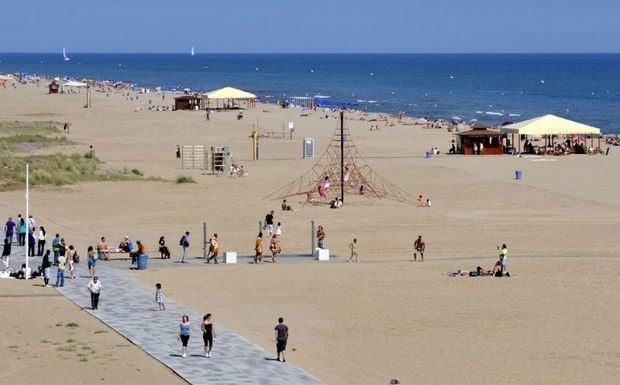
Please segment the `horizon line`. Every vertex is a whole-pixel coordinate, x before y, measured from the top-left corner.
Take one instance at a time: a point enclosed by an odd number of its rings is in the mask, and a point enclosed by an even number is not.
[[[595,54],[605,55],[614,54],[620,54],[620,51],[580,51],[572,52],[518,51],[513,52],[196,52],[195,55],[572,55]],[[170,55],[191,55],[185,51],[179,52],[130,52],[120,51],[116,52],[110,51],[101,51],[97,52],[87,51],[70,51],[69,54],[134,54],[138,55],[142,54],[147,55],[153,54]],[[56,54],[59,52],[51,51],[34,51],[30,52],[20,51],[0,51],[0,54]]]

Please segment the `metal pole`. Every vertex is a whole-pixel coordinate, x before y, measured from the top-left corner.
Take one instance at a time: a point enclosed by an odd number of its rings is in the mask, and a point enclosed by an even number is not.
[[[340,128],[341,135],[340,142],[340,174],[341,178],[340,182],[341,192],[341,202],[344,203],[344,111],[341,111],[340,114],[341,123]]]
[[[311,222],[311,255],[314,255],[314,253],[316,242],[316,234],[315,223],[313,219]]]
[[[28,232],[30,231],[29,218],[29,165],[27,162],[26,167],[26,196],[25,194],[26,211],[25,218]],[[29,239],[25,244],[25,248],[26,254],[25,262],[26,268],[25,270],[26,274],[25,278],[28,279],[30,278],[29,260],[28,251]]]
[[[203,256],[206,260],[207,254],[207,226],[206,222],[203,222]]]

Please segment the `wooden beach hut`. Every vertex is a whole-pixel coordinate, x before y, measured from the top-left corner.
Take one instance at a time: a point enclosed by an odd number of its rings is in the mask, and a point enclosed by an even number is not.
[[[490,130],[487,126],[480,124],[475,124],[470,130],[461,132],[455,134],[457,138],[457,149],[460,149],[460,153],[464,155],[500,155],[504,154],[504,146],[503,139],[506,135],[496,130]],[[481,143],[483,148],[482,152],[475,150],[480,148]]]
[[[242,107],[241,103],[244,102],[246,108],[254,107],[255,103],[256,95],[245,91],[230,87],[224,87],[204,94],[207,100],[206,108],[227,109],[237,109]]]
[[[48,85],[49,94],[58,94],[59,92],[60,85],[59,84],[57,81],[53,81]]]
[[[587,139],[590,139],[590,153],[595,152],[600,154],[601,140],[601,129],[553,115],[550,114],[543,116],[507,125],[500,128],[500,132],[511,135],[513,143],[517,143],[516,152],[522,153],[522,140],[530,137],[544,138],[544,149],[550,147],[553,151],[553,141],[555,137],[565,137],[580,141],[587,146]],[[594,146],[594,138],[597,138],[597,147]],[[515,133],[517,138],[515,142]]]
[[[175,98],[175,110],[194,110],[199,108],[200,106],[201,97],[197,95],[183,95]]]

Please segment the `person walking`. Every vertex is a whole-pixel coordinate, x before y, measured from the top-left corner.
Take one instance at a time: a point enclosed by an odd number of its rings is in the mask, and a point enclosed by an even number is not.
[[[97,310],[98,308],[99,302],[102,286],[97,276],[93,276],[87,285],[87,288],[90,294],[91,300],[91,310]]]
[[[183,315],[182,320],[179,326],[179,338],[182,342],[182,357],[185,358],[187,357],[187,348],[188,342],[190,338],[191,326],[188,315]]]
[[[75,264],[79,262],[79,258],[75,249],[73,245],[69,245],[69,250],[67,254],[67,258],[68,268],[70,275],[70,279],[74,279],[76,278],[75,269]]]
[[[210,358],[213,346],[213,339],[216,337],[214,324],[212,319],[212,315],[209,313],[204,316],[201,324],[201,328],[203,335],[205,357]]]
[[[349,245],[350,250],[351,252],[350,257],[348,260],[348,262],[352,262],[352,260],[355,256],[355,261],[356,263],[360,261],[358,261],[357,246],[357,240],[355,237],[352,242]]]
[[[165,309],[164,297],[165,295],[164,290],[163,292],[161,283],[156,283],[156,285],[155,300],[158,305],[158,310],[160,311],[164,311]]]
[[[417,254],[419,253],[421,258],[420,259],[421,263],[424,259],[425,245],[426,247],[425,242],[422,238],[422,235],[419,235],[419,236],[414,243],[413,258],[412,262],[413,261],[417,261]]]
[[[96,260],[93,248],[93,246],[89,246],[87,250],[87,264],[89,271],[89,277],[92,278],[95,276],[95,272]]]
[[[211,259],[214,259],[214,263],[218,265],[218,260],[217,260],[220,250],[220,242],[217,233],[214,233],[213,236],[210,241],[211,245],[210,245],[212,252],[211,250],[211,255],[207,259],[206,263],[210,263]]]
[[[52,250],[54,255],[53,260],[53,265],[56,266],[58,265],[58,258],[60,254],[60,243],[61,239],[59,234],[57,233],[52,241]]]
[[[37,237],[37,256],[43,256],[46,240],[46,232],[44,227],[40,225]]]
[[[18,230],[19,246],[24,246],[26,241],[27,227],[24,219],[23,217],[19,219]]]
[[[181,263],[186,263],[186,259],[188,259],[189,248],[190,244],[190,232],[186,231],[184,235],[181,238],[180,242],[180,246],[182,246],[183,251],[182,256]]]
[[[281,316],[278,320],[278,324],[275,328],[275,336],[277,355],[277,361],[280,361],[280,357],[282,357],[282,362],[286,362],[285,353],[287,342],[289,335],[289,331],[288,326],[284,324],[284,320]]]
[[[273,234],[270,243],[271,259],[270,263],[276,263],[276,257],[281,251],[281,246],[279,242],[278,238],[276,234]]]
[[[260,263],[261,265],[263,262],[263,239],[262,241],[263,233],[259,232],[255,242],[255,249],[254,263],[256,264]]]
[[[4,267],[4,268],[8,268],[10,263],[11,247],[11,239],[9,238],[5,238],[3,248],[2,255],[2,259]]]
[[[41,266],[43,274],[44,283],[44,287],[48,287],[51,274],[51,263],[49,259],[50,254],[50,250],[48,249],[42,259],[42,264]]]
[[[60,255],[58,259],[57,274],[55,286],[58,287],[63,287],[64,285],[65,277],[64,275],[66,267],[66,258],[64,255]]]
[[[326,235],[323,226],[319,225],[317,231],[316,235],[317,239],[317,244],[318,248],[323,249],[324,249],[324,242]]]

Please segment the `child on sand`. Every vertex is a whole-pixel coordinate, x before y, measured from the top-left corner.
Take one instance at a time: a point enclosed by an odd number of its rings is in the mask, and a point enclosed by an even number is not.
[[[161,283],[157,283],[156,286],[155,300],[158,305],[158,310],[160,311],[164,311],[165,309],[164,297],[165,293],[162,289],[162,287]]]

